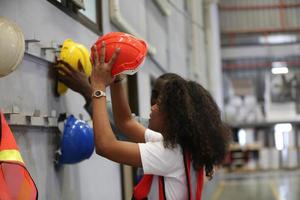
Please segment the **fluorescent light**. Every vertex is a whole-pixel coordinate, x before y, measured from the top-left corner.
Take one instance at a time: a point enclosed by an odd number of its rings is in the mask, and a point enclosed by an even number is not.
[[[292,125],[289,123],[278,123],[280,124],[276,124],[275,127],[275,131],[284,132],[290,132],[292,129]]]
[[[244,146],[246,143],[246,131],[244,129],[240,129],[238,132],[238,139],[241,146]]]
[[[264,44],[275,44],[288,43],[292,43],[297,41],[297,36],[295,35],[271,35],[267,36],[262,36],[258,38],[259,42],[259,43]]]
[[[287,69],[287,64],[286,62],[282,62],[278,61],[276,62],[272,62],[272,74],[285,74],[289,72],[288,67]]]
[[[277,68],[272,68],[272,74],[287,74],[289,71],[287,67],[275,67]]]
[[[275,145],[277,150],[283,150],[284,146],[283,137],[283,133],[278,131],[275,131]]]
[[[291,131],[292,131],[292,125],[289,123],[280,123],[275,125],[275,143],[276,149],[281,150],[283,150],[285,145],[288,145],[288,140],[284,141],[285,136],[288,136],[285,134]]]

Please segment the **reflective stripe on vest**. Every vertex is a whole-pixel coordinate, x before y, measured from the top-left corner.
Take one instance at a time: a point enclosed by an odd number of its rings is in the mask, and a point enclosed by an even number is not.
[[[20,162],[24,164],[24,162],[19,151],[17,150],[4,150],[0,151],[0,162],[3,161],[15,161]]]
[[[36,186],[32,178],[26,168],[23,160],[20,153],[19,149],[12,132],[5,119],[4,115],[0,111],[0,200],[38,200],[38,191]]]

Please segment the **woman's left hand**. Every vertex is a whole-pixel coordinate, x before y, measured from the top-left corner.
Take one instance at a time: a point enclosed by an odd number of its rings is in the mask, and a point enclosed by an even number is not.
[[[112,68],[119,54],[121,48],[117,48],[108,63],[105,63],[105,58],[106,44],[103,42],[101,46],[100,58],[99,59],[97,47],[96,45],[93,46],[94,56],[93,66],[91,78],[91,83],[93,90],[102,88],[103,86],[105,87],[109,85],[114,81],[115,77],[112,76],[111,73]]]

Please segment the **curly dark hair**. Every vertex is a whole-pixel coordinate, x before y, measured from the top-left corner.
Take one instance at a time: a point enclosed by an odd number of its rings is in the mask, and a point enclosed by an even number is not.
[[[151,92],[151,106],[155,104],[162,89],[166,82],[171,81],[169,80],[174,80],[180,78],[178,79],[182,78],[178,75],[174,73],[165,73],[157,78]]]
[[[164,83],[160,91],[157,103],[161,112],[165,114],[166,124],[166,129],[164,135],[164,143],[165,147],[174,148],[178,143],[182,148],[182,149],[190,154],[193,166],[196,170],[204,166],[207,177],[212,178],[215,166],[222,164],[228,150],[231,133],[230,129],[222,122],[219,108],[208,91],[199,84],[193,81],[188,81],[175,74],[167,74],[168,77]]]

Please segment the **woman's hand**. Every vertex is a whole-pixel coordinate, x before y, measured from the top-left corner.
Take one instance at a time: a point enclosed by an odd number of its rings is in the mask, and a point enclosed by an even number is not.
[[[79,60],[78,63],[78,71],[74,69],[67,63],[61,60],[60,60],[56,62],[54,66],[57,73],[58,79],[60,81],[66,85],[68,87],[74,91],[80,93],[85,99],[88,104],[91,101],[92,89],[91,85],[89,81],[89,77],[85,74],[82,64]]]
[[[113,82],[114,82],[115,78],[111,75],[111,71],[114,64],[119,54],[121,48],[117,48],[108,63],[105,63],[105,56],[106,46],[104,42],[103,42],[101,46],[101,50],[100,57],[99,59],[97,47],[96,45],[93,46],[94,56],[93,68],[91,78],[91,82],[93,90],[100,89],[109,85]]]

